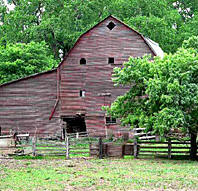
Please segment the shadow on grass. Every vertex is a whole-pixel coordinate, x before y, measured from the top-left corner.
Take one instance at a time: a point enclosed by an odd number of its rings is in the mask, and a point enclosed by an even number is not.
[[[190,160],[190,156],[178,155],[172,156],[172,158],[170,159],[167,158],[167,156],[156,156],[152,155],[154,156],[139,156],[138,159],[163,159],[167,160],[165,159],[170,160]],[[134,156],[124,156],[124,159],[134,159]]]
[[[64,156],[31,156],[27,155],[29,156],[14,156],[13,158],[17,160],[38,160],[45,159],[49,160],[54,159],[66,159],[66,157]]]
[[[61,160],[66,160],[66,157],[64,156],[31,156],[27,155],[29,156],[13,156],[14,159],[19,160],[48,160],[54,159]],[[137,160],[140,159],[155,159],[153,160],[157,159],[172,160],[190,160],[190,158],[191,157],[187,156],[176,155],[174,156],[170,159],[166,158],[168,157],[160,156],[148,156],[150,157],[144,156],[139,156]],[[82,156],[79,157],[75,155],[76,156],[72,156],[71,155],[70,160],[78,158],[76,159],[79,159],[83,158],[92,159],[89,157],[85,156],[82,158]],[[123,160],[126,159],[132,159],[133,161],[134,157],[135,156],[125,156],[124,155]],[[110,158],[103,158],[108,160],[111,160],[111,158]],[[98,159],[97,157],[96,159]]]

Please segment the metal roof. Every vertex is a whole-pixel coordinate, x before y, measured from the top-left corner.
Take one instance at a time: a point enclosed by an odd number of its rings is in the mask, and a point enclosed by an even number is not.
[[[156,56],[158,56],[162,58],[164,57],[164,53],[162,49],[160,48],[159,44],[148,38],[143,36],[144,39],[152,50],[153,50],[154,53],[155,51]]]

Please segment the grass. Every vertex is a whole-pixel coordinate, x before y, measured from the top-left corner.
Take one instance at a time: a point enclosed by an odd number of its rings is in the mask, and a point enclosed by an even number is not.
[[[197,190],[198,186],[198,163],[193,161],[181,160],[143,159],[131,159],[127,158],[123,159],[81,159],[65,160],[61,158],[45,158],[45,159],[37,157],[35,161],[30,158],[24,158],[12,160],[0,160],[0,190],[76,190]]]

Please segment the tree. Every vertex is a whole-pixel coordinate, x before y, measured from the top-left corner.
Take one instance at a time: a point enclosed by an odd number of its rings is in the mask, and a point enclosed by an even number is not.
[[[49,70],[56,66],[57,66],[57,62],[53,59],[53,55],[51,55],[49,50],[45,42],[38,43],[34,42],[33,42],[26,44],[22,43],[12,44],[7,44],[6,47],[2,46],[0,48],[0,84],[10,81],[18,79],[26,76],[44,71]]]
[[[184,21],[186,21],[194,17],[195,13],[197,12],[198,6],[198,1],[196,0],[176,0],[178,1],[172,0],[172,4],[173,3],[175,8],[178,10]]]
[[[171,18],[162,18],[151,15],[149,17],[145,16],[139,16],[133,17],[129,19],[125,19],[125,21],[128,25],[133,26],[133,28],[140,32],[145,36],[146,36],[159,43],[160,47],[166,52],[175,52],[178,47],[181,46],[182,42],[183,39],[179,38],[178,37],[178,31],[172,26],[176,24],[176,19],[175,20],[175,24],[174,21],[173,21],[168,20]],[[175,43],[175,41],[176,39],[177,43]]]
[[[11,0],[15,5],[14,11],[7,11],[4,20],[3,24],[0,28],[0,33],[2,33],[2,37],[0,40],[3,44],[4,41],[11,43],[23,42],[27,43],[33,40],[37,42],[44,41],[48,44],[56,59],[60,59],[60,51],[65,55],[69,50],[80,35],[102,19],[109,14],[105,14],[106,10],[106,5],[108,4],[108,0],[104,1],[100,0],[94,1],[87,0],[83,1],[79,0],[70,0],[66,1],[62,0],[59,1],[55,0],[42,0],[44,1],[36,0],[19,0],[21,1]]]
[[[0,12],[3,16],[3,23],[0,27],[0,44],[11,43],[16,43],[20,42],[27,43],[31,42],[32,40],[37,42],[44,41],[48,44],[56,59],[60,61],[60,50],[65,56],[79,36],[91,27],[109,15],[112,14],[139,31],[144,35],[159,43],[165,52],[175,52],[177,48],[181,46],[184,39],[189,38],[190,32],[193,31],[193,35],[198,35],[195,25],[197,18],[198,7],[189,2],[184,4],[182,0],[177,2],[181,4],[174,4],[175,1],[171,0],[92,0],[94,1],[87,0],[81,1],[83,0],[41,0],[9,0],[9,2],[15,5],[14,11],[6,11],[6,5],[2,5],[3,9]],[[191,11],[188,19],[184,19],[183,13],[178,11],[179,10],[185,11],[189,6]]]
[[[123,125],[130,124],[132,128],[135,127],[145,127],[145,128],[161,135],[165,135],[173,129],[179,129],[190,134],[191,136],[191,151],[190,155],[192,159],[196,159],[197,148],[196,141],[198,129],[198,53],[192,49],[180,49],[174,54],[168,54],[162,59],[155,57],[153,62],[150,62],[149,56],[145,56],[143,59],[137,58],[130,58],[128,63],[124,63],[124,68],[116,68],[113,80],[117,86],[118,85],[131,86],[130,90],[122,96],[119,96],[110,108],[106,108],[109,113],[114,117],[121,118]]]
[[[197,54],[198,52],[198,36],[193,36],[188,39],[184,41],[182,47],[183,45],[183,48],[187,49],[190,48],[194,48],[192,49],[196,50]]]

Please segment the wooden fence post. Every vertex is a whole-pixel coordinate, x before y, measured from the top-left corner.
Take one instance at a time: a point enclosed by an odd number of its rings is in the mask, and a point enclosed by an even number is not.
[[[172,148],[171,143],[171,139],[169,137],[168,142],[168,159],[171,159],[171,146]]]
[[[102,159],[103,157],[103,152],[102,141],[102,137],[100,137],[99,140],[99,159]]]
[[[36,137],[33,137],[32,142],[32,153],[35,158],[36,155]]]
[[[69,159],[69,137],[67,137],[69,136],[65,137],[66,151],[66,159]]]
[[[134,141],[134,158],[138,158],[138,149],[137,138],[135,136]]]
[[[76,139],[79,139],[79,132],[77,132],[76,135]]]

